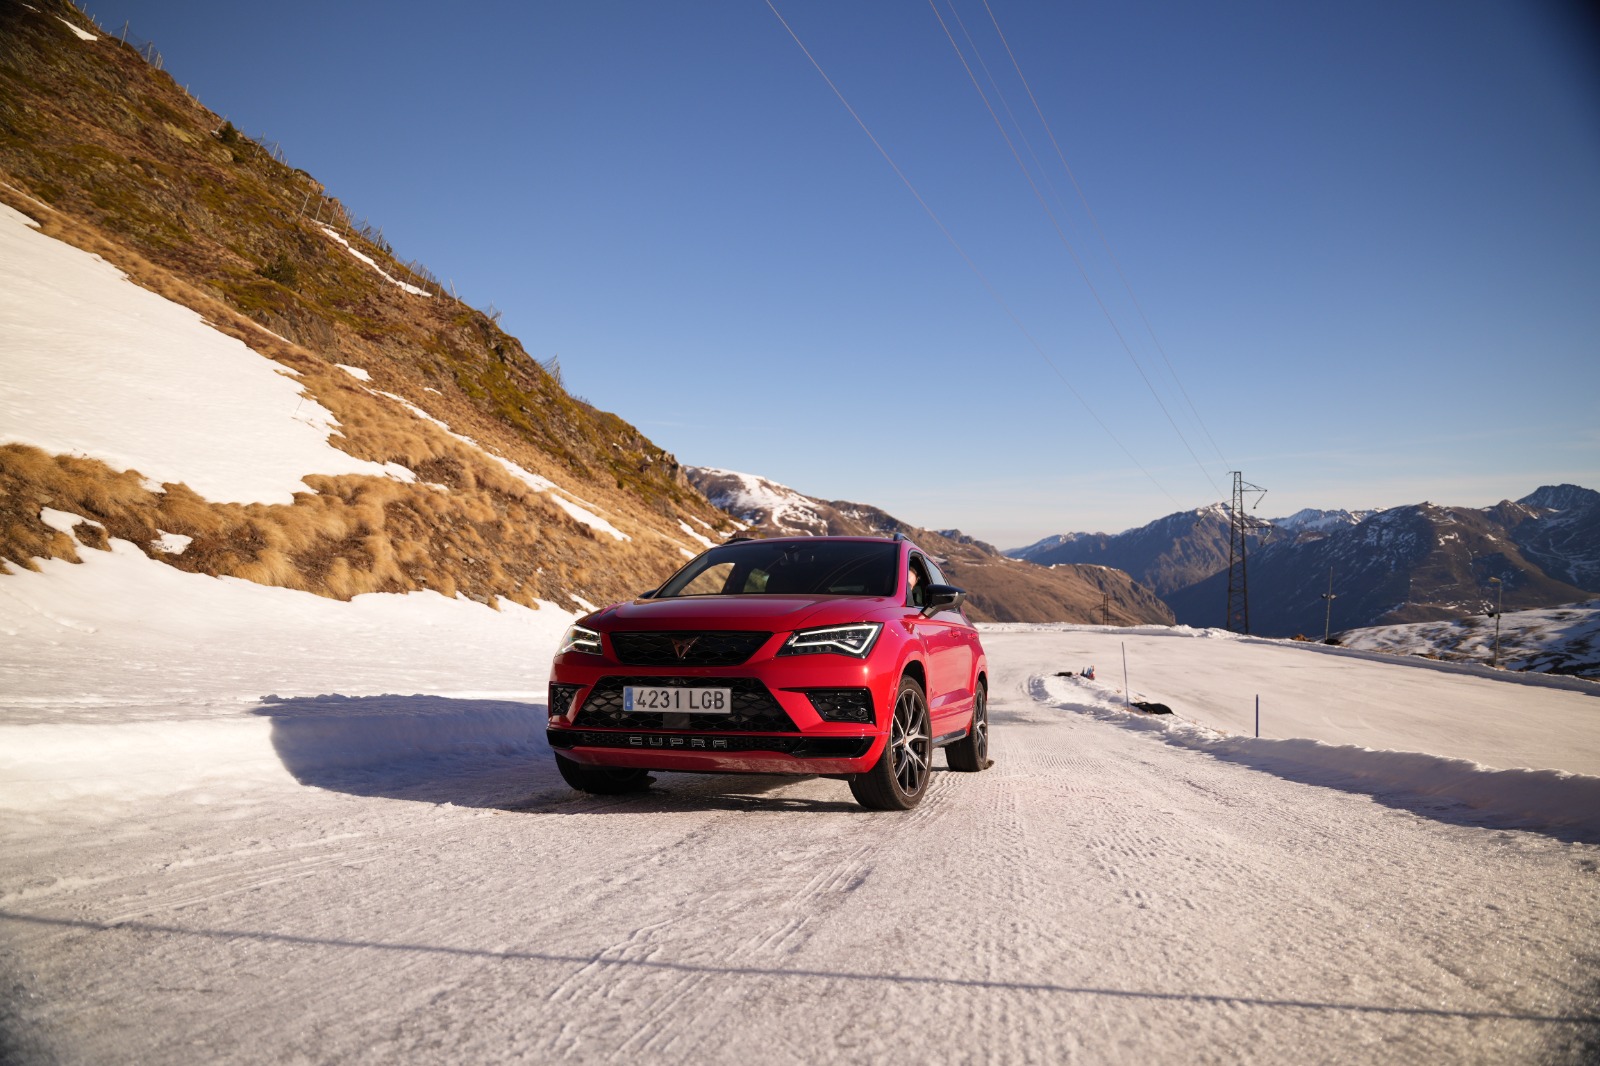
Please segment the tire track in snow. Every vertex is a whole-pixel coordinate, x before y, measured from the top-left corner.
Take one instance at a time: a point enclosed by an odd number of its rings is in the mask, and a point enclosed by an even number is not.
[[[766,860],[768,875],[754,883],[749,880],[748,856],[741,854],[725,889],[695,897],[695,910],[701,914],[729,914],[754,926],[714,960],[721,966],[782,970],[786,960],[800,954],[836,912],[867,882],[883,849],[925,835],[947,815],[952,790],[943,771],[933,774],[922,802],[910,812],[852,812],[845,817],[892,829],[892,836],[865,835],[842,849],[840,835],[821,823],[803,826],[801,834],[779,838]],[[684,935],[673,920],[651,922],[644,937],[631,932],[623,940],[625,954],[570,975],[559,987],[565,1007],[583,1012],[604,1011],[640,992],[644,1002],[615,1022],[626,1029],[618,1051],[655,1056],[671,1053],[726,1011],[709,989],[727,980],[725,974],[626,969],[603,965],[607,961],[652,959],[669,950],[676,961],[695,962],[701,945],[681,943]],[[637,879],[645,882],[667,876],[704,887],[706,850],[716,853],[718,842],[739,836],[738,820],[751,813],[761,817],[784,817],[778,809],[768,813],[754,807],[738,815],[716,815],[690,833],[670,857],[656,856],[651,874]],[[843,788],[838,782],[809,779],[766,793],[774,801]],[[552,1054],[573,1055],[582,1045],[582,1033],[564,1025],[561,1036],[548,1047]],[[816,865],[816,871],[796,890],[790,870]]]
[[[715,958],[721,966],[778,969],[807,944],[832,911],[868,880],[877,846],[870,838],[840,852],[837,835],[823,832],[804,839],[784,838],[775,845],[766,878],[751,885],[746,866],[739,875],[725,879],[729,887],[695,898],[695,909],[702,914],[728,914],[733,921],[745,920],[754,927]],[[578,1029],[566,1024],[549,1051],[568,1056],[582,1048],[584,1032],[619,999],[631,1008],[615,1019],[627,1034],[617,1046],[618,1053],[654,1057],[670,1055],[726,1011],[712,988],[727,980],[725,975],[690,971],[619,969],[604,963],[618,959],[655,959],[668,950],[676,960],[696,961],[685,949],[677,916],[641,926],[627,935],[620,954],[604,957],[568,977],[558,989],[563,1007],[576,1012],[586,1022]],[[716,816],[692,833],[693,843],[676,851],[670,861],[658,856],[659,871],[704,887],[705,848],[738,832],[735,816]],[[797,890],[786,872],[810,864],[819,867]],[[802,781],[779,792],[813,790],[816,783]]]

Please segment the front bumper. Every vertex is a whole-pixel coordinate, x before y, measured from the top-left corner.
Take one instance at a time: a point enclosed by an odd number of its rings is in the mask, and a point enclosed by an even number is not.
[[[657,669],[625,666],[590,656],[560,656],[552,673],[548,740],[553,750],[574,761],[594,765],[671,771],[819,775],[850,775],[867,771],[882,754],[888,732],[876,723],[886,699],[867,664],[832,662],[825,671],[815,659],[773,660],[738,667]],[[734,694],[734,712],[726,716],[624,712],[619,692],[624,685],[730,687]],[[852,688],[869,691],[872,705],[865,721],[831,721],[824,719],[810,693]]]
[[[861,773],[870,767],[880,756],[885,738],[871,735],[820,736],[629,730],[598,730],[552,727],[546,733],[552,750],[577,762],[598,765],[685,772],[830,775]]]

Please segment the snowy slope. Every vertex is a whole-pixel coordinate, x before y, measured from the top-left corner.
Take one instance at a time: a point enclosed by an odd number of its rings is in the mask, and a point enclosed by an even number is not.
[[[104,260],[37,233],[27,217],[0,203],[0,385],[0,443],[27,443],[53,454],[79,454],[99,459],[118,470],[136,470],[154,485],[180,481],[213,502],[290,503],[293,493],[310,491],[300,478],[310,474],[365,473],[415,481],[409,469],[359,460],[328,444],[337,426],[330,412],[303,393],[288,370],[211,328],[196,313],[133,284]]]
[[[1508,612],[1501,616],[1498,629],[1500,663],[1508,669],[1576,675],[1600,679],[1600,600],[1546,609]],[[1340,640],[1345,647],[1412,656],[1425,656],[1452,661],[1489,662],[1494,657],[1497,628],[1495,618],[1477,614],[1466,619],[1365,628],[1340,633]]]

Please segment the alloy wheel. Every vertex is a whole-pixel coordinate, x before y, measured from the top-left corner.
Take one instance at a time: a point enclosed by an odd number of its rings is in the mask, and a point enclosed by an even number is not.
[[[909,796],[920,792],[925,783],[931,758],[931,737],[927,729],[926,711],[916,691],[907,690],[902,692],[897,703],[892,732],[895,775],[903,792]]]

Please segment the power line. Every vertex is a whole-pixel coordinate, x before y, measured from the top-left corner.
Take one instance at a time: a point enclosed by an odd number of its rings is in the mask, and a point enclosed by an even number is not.
[[[992,9],[988,0],[982,0],[984,6],[1019,79],[1022,84],[1081,203],[1157,350],[1195,418],[1220,460],[1227,461],[1167,355],[1129,281],[1082,189],[1065,157],[1058,141]]]
[[[936,0],[929,0],[930,7],[995,125],[1033,193],[1047,217],[1059,241],[1066,250],[1122,348],[1165,417],[1202,474],[1220,496],[1221,490],[1199,459],[1154,386],[1087,270],[1075,247],[1065,234],[1055,213],[1050,207],[1019,153],[1013,140],[1005,128],[967,59],[938,9]]]
[[[766,4],[794,42],[904,185],[997,304],[1024,336],[1039,356],[1052,370],[1090,416],[1142,474],[1176,506],[1182,506],[1139,462],[1049,356],[1040,343],[1026,327],[888,152],[831,78],[770,0],[765,0]]]

